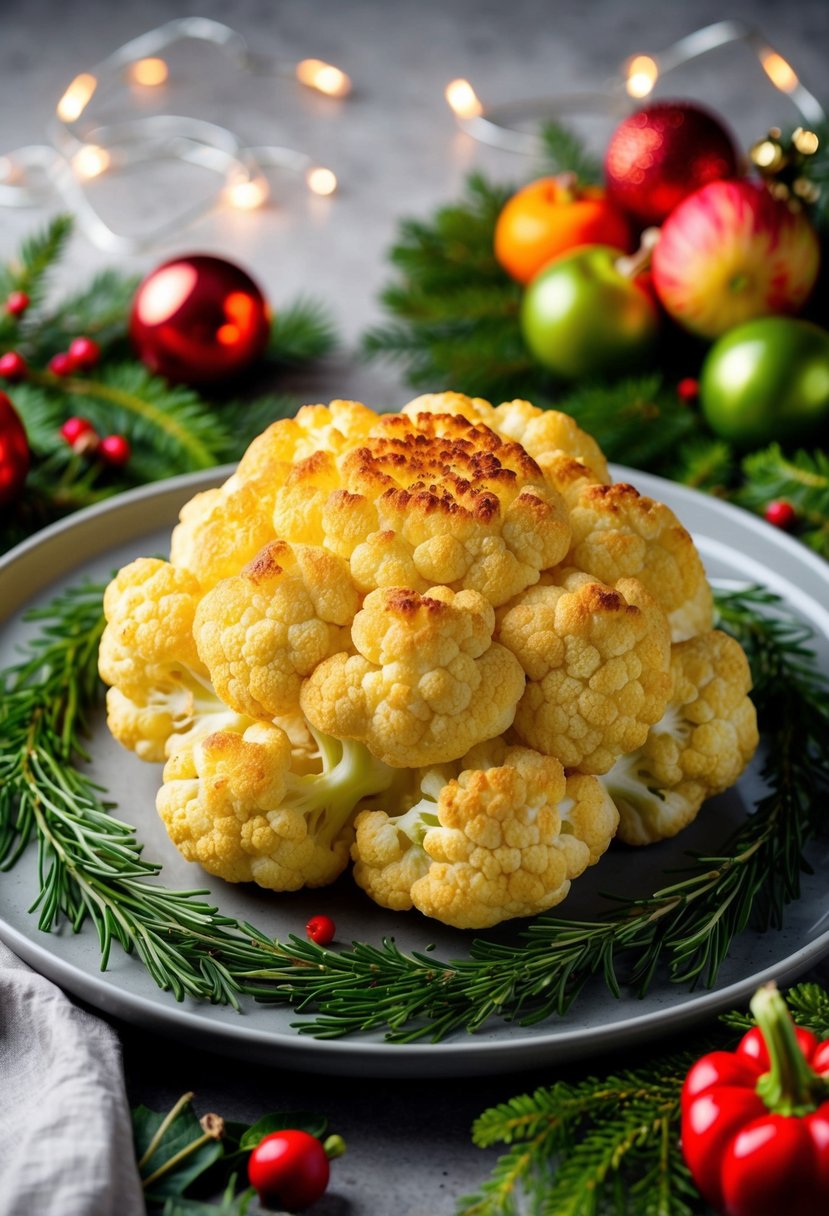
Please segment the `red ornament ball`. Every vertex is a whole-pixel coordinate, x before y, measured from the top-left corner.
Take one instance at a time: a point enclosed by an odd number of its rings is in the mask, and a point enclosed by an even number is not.
[[[270,309],[260,289],[245,271],[223,258],[207,255],[191,255],[169,260],[146,277],[138,288],[131,311],[130,334],[137,355],[152,372],[174,382],[196,385],[226,380],[250,368],[263,353],[271,329]]]
[[[30,452],[26,432],[20,418],[7,395],[0,392],[0,506],[9,505],[17,499],[26,479],[30,464]]]
[[[60,435],[73,450],[80,454],[97,448],[99,440],[93,425],[85,418],[78,416],[71,416],[60,426]]]
[[[52,356],[48,363],[48,369],[55,375],[60,377],[69,376],[75,369],[74,361],[68,351],[61,351]]]
[[[643,226],[661,223],[679,202],[692,192],[712,181],[736,176],[738,172],[738,155],[731,135],[716,116],[698,105],[688,102],[662,101],[646,106],[622,121],[611,137],[605,157],[605,172],[608,197]]]

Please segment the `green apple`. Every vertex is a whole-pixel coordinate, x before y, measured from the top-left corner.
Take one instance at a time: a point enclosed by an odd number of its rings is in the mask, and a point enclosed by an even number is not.
[[[829,332],[808,321],[782,317],[764,317],[732,329],[712,346],[701,369],[699,393],[701,411],[714,432],[742,449],[750,449],[777,441],[784,445],[809,441],[829,425]]]
[[[520,322],[525,343],[537,361],[564,379],[611,379],[634,371],[646,364],[653,351],[659,325],[656,305],[646,289],[627,273],[628,260],[621,250],[605,245],[587,245],[554,259],[529,283],[522,300]]]

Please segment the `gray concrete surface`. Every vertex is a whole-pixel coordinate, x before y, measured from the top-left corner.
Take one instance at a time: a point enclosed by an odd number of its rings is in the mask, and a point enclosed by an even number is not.
[[[120,261],[124,268],[144,272],[175,252],[212,251],[237,260],[254,271],[277,311],[301,292],[329,301],[346,346],[325,368],[305,376],[299,390],[310,400],[356,396],[375,406],[398,409],[411,394],[393,367],[362,366],[352,352],[365,327],[381,318],[376,295],[389,274],[384,257],[401,216],[421,216],[455,195],[473,166],[512,181],[530,173],[526,160],[482,147],[458,132],[443,99],[443,86],[454,76],[468,76],[484,99],[495,102],[595,88],[631,53],[659,49],[693,29],[724,17],[742,18],[759,26],[825,101],[829,11],[824,0],[730,0],[698,0],[692,5],[649,0],[414,0],[407,4],[378,0],[137,0],[0,0],[0,153],[44,138],[46,125],[65,84],[129,38],[172,17],[199,13],[233,24],[256,48],[294,60],[311,54],[335,62],[354,77],[354,96],[341,104],[304,94],[288,81],[234,80],[214,67],[192,73],[193,94],[253,143],[282,143],[305,150],[338,173],[342,190],[330,200],[311,199],[288,181],[272,207],[249,214],[216,211],[152,250]],[[452,1216],[458,1195],[477,1187],[495,1157],[472,1148],[468,1125],[484,1106],[552,1078],[549,1073],[443,1084],[310,1078],[218,1059],[124,1029],[125,1059],[131,1097],[157,1108],[169,1106],[183,1090],[196,1089],[199,1110],[216,1109],[230,1118],[251,1118],[280,1106],[323,1110],[350,1144],[348,1156],[336,1164],[331,1192],[313,1211],[323,1216]],[[698,96],[728,115],[744,145],[763,134],[769,123],[792,114],[747,53],[734,51],[677,75],[670,88],[673,95]],[[146,202],[150,179],[108,197],[121,222],[133,222],[168,193],[177,197],[189,187],[163,171]],[[54,286],[59,291],[113,260],[78,235]],[[7,257],[44,216],[42,212],[0,210],[0,256]]]

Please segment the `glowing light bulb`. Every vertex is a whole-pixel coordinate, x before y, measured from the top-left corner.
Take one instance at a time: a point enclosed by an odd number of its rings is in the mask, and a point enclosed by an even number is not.
[[[336,176],[331,170],[321,166],[317,166],[308,170],[306,174],[306,182],[312,193],[322,196],[332,195],[336,190],[338,184]]]
[[[657,63],[652,57],[645,55],[636,55],[628,62],[627,69],[626,90],[629,96],[639,99],[649,96],[652,91],[659,77],[659,69]]]
[[[348,75],[335,66],[318,59],[309,58],[301,61],[296,65],[295,72],[297,79],[304,85],[328,96],[337,97],[345,97],[350,93],[352,85]]]
[[[169,69],[165,60],[157,57],[149,57],[137,61],[130,67],[130,77],[133,83],[146,87],[156,87],[166,82],[169,76]]]
[[[265,180],[261,177],[247,180],[239,180],[229,185],[226,192],[228,200],[233,207],[242,210],[253,210],[263,205],[269,194],[269,189]]]
[[[483,113],[483,107],[470,83],[466,80],[460,78],[450,82],[446,87],[444,95],[449,105],[458,118],[470,118],[478,116]]]
[[[56,110],[57,116],[62,122],[69,123],[76,121],[81,115],[94,94],[98,82],[93,74],[83,73],[75,77],[68,87],[58,103]]]
[[[96,145],[85,145],[72,157],[72,166],[75,173],[79,178],[91,179],[101,175],[110,166],[111,158],[108,150]]]
[[[774,86],[784,93],[792,92],[799,86],[799,78],[789,63],[780,55],[776,52],[768,51],[761,58],[761,65]]]

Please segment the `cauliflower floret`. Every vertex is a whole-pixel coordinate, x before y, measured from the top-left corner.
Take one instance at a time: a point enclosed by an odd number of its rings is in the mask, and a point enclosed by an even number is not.
[[[559,563],[571,541],[565,501],[546,482],[539,467],[518,444],[506,442],[486,426],[474,424],[459,415],[420,413],[414,418],[399,414],[380,417],[370,438],[338,461],[345,489],[358,498],[362,536],[353,528],[355,544],[350,560],[353,578],[365,592],[378,586],[378,560],[392,546],[392,568],[409,559],[417,577],[402,584],[421,592],[436,584],[478,590],[497,606],[536,581],[541,571]],[[354,515],[357,500],[349,504]]]
[[[198,580],[203,589],[208,589],[224,578],[234,575],[269,541],[275,537],[271,516],[274,488],[264,482],[251,482],[231,487],[227,485],[198,493],[184,505],[171,537],[170,560],[174,566],[190,571]]]
[[[471,398],[463,393],[447,391],[445,392],[421,395],[408,402],[400,412],[409,418],[416,418],[421,414],[459,415],[471,422],[483,424],[491,430],[497,430],[495,412],[490,402],[482,398]]]
[[[107,623],[99,647],[99,674],[110,687],[107,694],[107,722],[112,735],[142,759],[151,762],[164,761],[171,739],[238,723],[239,717],[217,698],[206,668],[199,658],[193,637],[193,622],[200,592],[199,584],[193,575],[159,559],[141,558],[122,568],[106,589],[103,602]]]
[[[361,739],[377,757],[396,767],[416,767],[455,759],[476,743],[502,733],[510,725],[525,682],[520,663],[509,651],[491,640],[496,618],[492,606],[477,592],[434,587],[425,596],[403,588],[378,589],[368,595],[352,626],[352,640],[358,654],[339,653],[321,663],[303,684],[299,703],[312,726],[341,738]]]
[[[363,797],[386,788],[395,775],[359,745],[318,736],[318,772],[306,773],[306,756],[300,752],[300,772],[294,770],[292,744],[287,734],[275,724],[260,722],[240,731],[219,731],[173,753],[164,768],[164,783],[157,797],[157,809],[173,842],[187,860],[198,862],[205,870],[231,882],[252,882],[278,892],[332,883],[348,863],[354,810]]]
[[[703,801],[734,784],[755,752],[758,742],[756,713],[748,694],[752,684],[748,662],[740,645],[726,633],[712,631],[673,646],[671,668],[674,688],[665,714],[651,730],[642,748],[621,758],[602,780],[620,812],[619,838],[629,844],[642,845],[673,836],[695,818]]]
[[[558,760],[521,747],[508,747],[501,739],[475,748],[463,759],[460,775],[445,782],[444,775],[429,769],[420,779],[420,799],[403,814],[393,818],[383,811],[362,811],[356,819],[356,836],[352,851],[355,879],[374,901],[400,911],[412,907],[444,923],[462,929],[484,929],[511,918],[534,915],[553,907],[567,895],[572,880],[603,855],[619,821],[614,806],[595,777],[578,773],[567,778]]]
[[[268,718],[296,711],[301,683],[323,659],[349,646],[349,628],[360,602],[345,562],[323,548],[275,541],[266,546],[238,575],[220,581],[198,604],[193,627],[198,652],[220,697],[232,708],[253,718]]]
[[[320,451],[338,454],[362,441],[369,433],[377,420],[377,414],[359,402],[336,399],[328,405],[308,405],[301,408],[293,418],[281,419],[273,423],[250,443],[228,484],[234,487],[245,482],[263,480],[277,487],[283,484],[293,466]]]
[[[649,727],[662,716],[670,690],[670,639],[666,617],[637,580],[621,579],[613,589],[579,571],[564,570],[529,589],[502,612],[496,637],[517,657],[529,679],[516,713],[514,728],[523,742],[560,760],[567,767],[590,773],[605,773],[620,755],[644,743]]]
[[[713,619],[712,594],[701,560],[691,537],[668,506],[642,495],[631,485],[620,483],[611,486],[595,485],[584,487],[571,511],[572,543],[566,562],[613,586],[622,577],[633,577],[640,581],[668,616],[674,642],[711,630]]]
[[[581,429],[570,415],[553,409],[543,410],[526,401],[518,399],[500,404],[495,410],[494,428],[501,434],[519,443],[541,465],[543,458],[554,456],[576,457],[597,483],[610,483],[610,478],[606,460],[598,444],[593,437]]]

